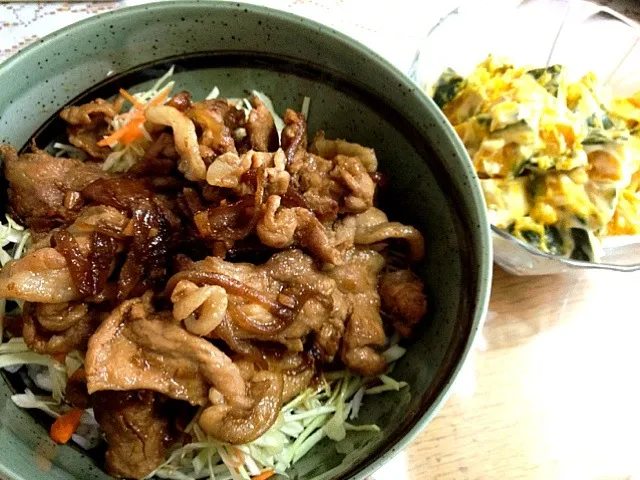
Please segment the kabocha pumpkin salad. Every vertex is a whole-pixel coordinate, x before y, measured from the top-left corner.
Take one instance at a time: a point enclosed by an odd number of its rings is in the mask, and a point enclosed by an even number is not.
[[[448,68],[432,87],[432,97],[454,127],[469,153],[480,179],[492,224],[547,253],[582,260],[599,261],[600,238],[613,235],[638,235],[640,231],[640,91],[629,98],[613,98],[608,89],[599,84],[594,73],[588,73],[575,82],[568,82],[566,68],[560,65],[532,69],[516,67],[489,55],[466,79]]]

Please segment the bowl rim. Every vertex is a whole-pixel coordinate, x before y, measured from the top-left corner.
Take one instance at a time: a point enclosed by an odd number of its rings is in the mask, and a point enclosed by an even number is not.
[[[553,262],[557,262],[568,267],[572,270],[606,270],[627,273],[635,272],[640,270],[640,264],[635,264],[621,265],[602,262],[592,262],[562,257],[545,252],[529,244],[513,235],[507,231],[491,224],[491,229],[492,233],[518,245],[518,246],[534,256],[547,259]]]
[[[488,311],[492,282],[493,248],[486,207],[478,177],[466,150],[441,111],[417,83],[386,59],[365,45],[335,29],[311,19],[278,9],[240,2],[185,0],[167,2],[161,1],[125,7],[97,14],[64,27],[49,34],[11,56],[0,64],[0,75],[5,74],[16,64],[27,61],[34,53],[46,48],[58,38],[72,34],[74,30],[100,25],[107,21],[116,21],[144,11],[163,12],[174,12],[179,9],[200,9],[238,11],[249,11],[261,15],[275,17],[286,22],[306,24],[307,28],[314,29],[364,58],[377,64],[392,75],[397,82],[414,94],[420,109],[429,113],[449,139],[453,151],[462,165],[460,172],[465,175],[469,198],[469,205],[474,206],[478,224],[474,225],[478,243],[470,248],[478,254],[473,257],[478,263],[472,266],[477,270],[476,290],[470,299],[472,316],[470,320],[467,341],[459,354],[459,360],[451,370],[431,404],[419,411],[405,429],[397,434],[391,441],[379,446],[371,455],[361,461],[340,477],[345,478],[347,473],[354,479],[363,479],[369,476],[410,444],[439,411],[451,393],[453,384],[466,362],[478,332],[482,327]],[[0,460],[0,474],[22,480],[19,473],[8,470]]]

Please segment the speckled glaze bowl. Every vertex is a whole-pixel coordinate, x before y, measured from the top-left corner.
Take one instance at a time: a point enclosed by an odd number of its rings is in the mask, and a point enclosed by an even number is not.
[[[409,443],[437,412],[458,373],[485,315],[491,280],[491,242],[482,195],[468,156],[436,106],[406,77],[373,52],[327,27],[281,12],[236,3],[169,3],[129,8],[91,18],[41,40],[0,66],[0,141],[23,147],[34,135],[39,146],[44,147],[62,130],[56,114],[63,106],[97,96],[111,96],[121,87],[134,89],[162,75],[170,65],[176,64],[176,89],[190,89],[195,98],[203,97],[217,84],[223,96],[240,97],[249,89],[259,89],[271,96],[279,111],[290,105],[297,109],[305,95],[311,98],[309,132],[323,128],[329,137],[347,138],[375,148],[383,172],[388,175],[391,188],[382,200],[393,219],[416,225],[425,235],[428,255],[419,270],[428,288],[430,315],[394,371],[396,378],[409,382],[410,388],[369,399],[361,410],[359,422],[376,422],[383,430],[375,435],[348,437],[345,443],[322,442],[296,465],[296,474],[303,479],[328,479],[365,478]],[[0,378],[0,475],[12,479],[104,479],[101,455],[91,456],[72,446],[57,446],[48,439],[47,430],[29,412],[18,409],[10,400],[11,386]]]

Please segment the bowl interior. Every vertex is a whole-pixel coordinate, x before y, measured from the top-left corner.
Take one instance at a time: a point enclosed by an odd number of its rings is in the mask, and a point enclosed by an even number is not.
[[[299,109],[304,96],[310,97],[309,133],[324,129],[328,137],[346,138],[375,148],[382,170],[389,178],[390,190],[383,195],[384,207],[392,219],[412,224],[425,234],[428,255],[419,270],[428,288],[430,317],[409,347],[407,355],[395,366],[394,377],[408,382],[411,388],[366,400],[357,423],[376,423],[383,429],[379,434],[353,432],[342,442],[323,441],[296,465],[294,473],[305,479],[364,477],[401,449],[436,412],[458,370],[484,314],[490,280],[491,247],[482,198],[467,156],[437,108],[407,79],[374,54],[325,27],[281,13],[238,4],[155,4],[118,11],[78,24],[23,52],[0,67],[0,112],[0,139],[22,148],[33,135],[41,148],[63,132],[55,113],[65,104],[114,95],[121,86],[134,91],[162,75],[172,65],[176,66],[174,91],[191,90],[193,98],[203,98],[217,85],[223,96],[241,97],[254,88],[270,95],[279,113],[288,107]],[[46,429],[29,414],[12,405],[10,385],[0,381],[0,472],[11,478],[107,478],[100,470],[101,456],[92,457],[71,446],[56,446],[48,440]]]

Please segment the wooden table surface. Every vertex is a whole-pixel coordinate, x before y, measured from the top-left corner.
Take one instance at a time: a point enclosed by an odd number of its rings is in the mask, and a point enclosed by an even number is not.
[[[609,272],[583,272],[564,276],[514,277],[495,266],[492,298],[486,323],[467,364],[456,384],[453,393],[438,415],[395,463],[409,479],[572,479],[640,479],[640,390],[638,380],[640,325],[635,303],[640,296],[640,274],[624,274]]]

